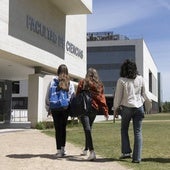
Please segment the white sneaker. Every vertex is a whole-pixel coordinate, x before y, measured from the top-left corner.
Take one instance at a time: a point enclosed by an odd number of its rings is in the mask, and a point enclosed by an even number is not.
[[[131,158],[131,154],[129,153],[125,153],[127,154],[122,154],[119,159],[124,159]]]
[[[66,152],[65,147],[61,147],[61,153],[64,155],[62,156],[66,155]]]
[[[94,151],[90,151],[90,154],[88,158],[87,159],[87,160],[92,161],[96,159],[96,155]]]
[[[89,150],[83,150],[81,154],[79,155],[83,156],[86,156],[88,151]]]
[[[62,158],[64,156],[62,152],[61,153],[61,149],[57,150],[57,153],[55,155],[56,158]]]

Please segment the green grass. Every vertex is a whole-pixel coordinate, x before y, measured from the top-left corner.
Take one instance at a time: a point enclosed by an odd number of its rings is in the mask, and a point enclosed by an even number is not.
[[[170,122],[170,113],[160,113],[158,114],[148,114],[146,115],[144,120],[169,120]]]
[[[110,161],[117,161],[121,164],[128,167],[128,168],[132,168],[136,170],[165,170],[170,169],[170,114],[151,114],[146,116],[143,123],[143,143],[142,162],[139,164],[132,164],[130,159],[125,160],[121,161],[119,160],[120,152],[120,122],[118,119],[115,124],[113,121],[109,121],[101,123],[94,123],[92,132],[94,145],[96,153],[107,159]],[[81,124],[75,125],[67,128],[67,141],[71,142],[80,147],[83,148],[84,144],[84,133]],[[133,149],[133,134],[132,123],[130,126],[129,133],[131,142],[131,146]],[[45,132],[54,136],[54,129]]]

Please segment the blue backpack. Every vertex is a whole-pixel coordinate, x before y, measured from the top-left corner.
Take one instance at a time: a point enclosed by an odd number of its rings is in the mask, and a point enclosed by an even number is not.
[[[65,110],[67,109],[69,105],[68,92],[64,90],[60,89],[58,90],[59,81],[55,78],[54,77],[53,81],[50,86],[49,96],[50,108],[51,109],[61,110]]]

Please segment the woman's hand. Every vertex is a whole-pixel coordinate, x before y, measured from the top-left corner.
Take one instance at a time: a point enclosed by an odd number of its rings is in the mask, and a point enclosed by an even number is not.
[[[109,115],[105,115],[106,122],[109,118]]]
[[[118,114],[117,110],[118,109],[114,110],[114,118],[118,118]]]

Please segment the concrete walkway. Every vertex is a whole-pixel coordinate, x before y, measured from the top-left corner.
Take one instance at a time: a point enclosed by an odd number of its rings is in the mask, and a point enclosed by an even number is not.
[[[93,169],[102,170],[128,170],[116,162],[112,159],[102,158],[98,156],[96,160],[91,162],[86,160],[87,157],[81,156],[80,157],[81,149],[69,143],[68,142],[66,148],[67,152],[67,156],[63,158],[56,159],[54,155],[55,151],[56,151],[55,146],[55,141],[53,137],[50,137],[42,133],[38,130],[31,129],[21,130],[7,130],[0,129],[0,170],[55,170],[53,169],[60,170],[95,170]]]

